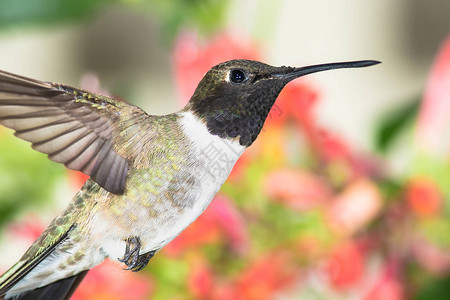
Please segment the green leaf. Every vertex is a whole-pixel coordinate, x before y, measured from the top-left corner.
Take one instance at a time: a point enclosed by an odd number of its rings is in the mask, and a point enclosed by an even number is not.
[[[106,4],[118,2],[114,0],[19,0],[0,0],[0,27],[9,27],[19,25],[47,24],[69,20],[80,20],[92,15]]]
[[[415,295],[414,300],[427,300],[431,299],[436,300],[440,300],[449,299],[450,291],[450,276],[441,279],[437,279],[431,280]]]
[[[97,12],[109,5],[115,4],[119,4],[125,8],[133,9],[141,13],[146,13],[150,15],[159,17],[163,24],[162,28],[165,35],[170,40],[174,38],[182,27],[187,28],[192,28],[205,35],[214,33],[222,27],[225,21],[229,0],[0,0],[0,28],[8,28],[16,26],[50,25],[63,22],[78,22],[86,20],[87,18],[95,16]]]
[[[414,119],[417,114],[420,103],[420,97],[418,97],[413,101],[409,102],[385,114],[382,118],[378,126],[375,131],[375,145],[377,150],[384,153],[388,151],[390,147],[393,143],[400,135],[403,131],[410,123]]]
[[[133,3],[135,8],[148,11],[159,17],[163,23],[164,34],[171,39],[175,37],[181,28],[194,28],[204,35],[208,35],[217,31],[222,27],[225,21],[227,9],[230,1],[226,0],[133,0],[121,0],[122,3]]]

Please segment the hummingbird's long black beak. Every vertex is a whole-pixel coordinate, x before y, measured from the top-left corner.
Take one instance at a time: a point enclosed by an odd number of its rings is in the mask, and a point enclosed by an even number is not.
[[[285,73],[279,74],[273,74],[273,77],[278,78],[288,79],[293,79],[309,74],[328,70],[344,68],[358,68],[372,66],[380,63],[379,61],[371,60],[366,60],[362,61],[343,62],[322,64],[303,67],[298,68],[294,68]]]

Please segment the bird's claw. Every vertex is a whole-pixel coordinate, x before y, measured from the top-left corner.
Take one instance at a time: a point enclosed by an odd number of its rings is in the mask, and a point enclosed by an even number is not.
[[[124,257],[123,259],[118,259],[119,261],[125,263],[129,268],[127,269],[132,269],[138,260],[139,252],[141,245],[140,239],[137,237],[131,237],[126,240],[126,247]]]
[[[153,257],[156,252],[156,250],[154,250],[143,254],[139,255],[136,263],[132,269],[131,268],[132,272],[137,272],[141,270],[148,264],[149,260]]]
[[[139,254],[141,246],[140,238],[136,237],[131,237],[126,240],[126,247],[124,257],[123,259],[117,259],[121,262],[125,263],[129,267],[124,270],[130,270],[136,272],[141,270],[148,264],[149,260],[153,257],[156,252],[156,250],[151,251],[143,254]]]

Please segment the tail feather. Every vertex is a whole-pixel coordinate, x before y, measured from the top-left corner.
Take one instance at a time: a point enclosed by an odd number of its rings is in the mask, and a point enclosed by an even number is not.
[[[71,225],[68,230],[62,232],[57,235],[51,236],[51,233],[46,232],[32,245],[19,262],[12,267],[0,277],[0,300],[2,296],[7,299],[13,295],[20,294],[28,290],[26,281],[22,281],[31,273],[32,275],[35,269],[43,263],[47,261],[47,258],[50,258],[50,261],[56,247],[64,243],[67,239],[70,233],[75,227],[75,225]],[[39,281],[36,279],[27,283],[30,286],[39,286]],[[46,298],[50,300],[54,298]]]
[[[54,282],[50,284],[25,293],[19,295],[14,297],[14,300],[65,300],[70,299],[74,292],[85,276],[89,270],[86,270],[76,275]]]
[[[61,234],[50,244],[39,247],[39,243],[35,243],[34,245],[38,245],[35,248],[31,247],[24,256],[26,259],[22,260],[17,263],[0,277],[0,296],[5,294],[19,282],[55,250],[55,248],[63,242],[67,238],[69,233],[76,225],[72,225],[65,233]],[[36,252],[33,250],[38,249]]]

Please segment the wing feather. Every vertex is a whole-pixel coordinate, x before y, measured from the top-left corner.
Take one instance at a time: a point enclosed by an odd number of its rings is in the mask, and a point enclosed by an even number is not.
[[[130,158],[119,154],[120,145],[116,145],[117,137],[121,131],[123,120],[130,120],[129,111],[142,116],[146,116],[144,112],[125,103],[110,98],[60,84],[44,82],[5,72],[0,70],[0,124],[13,129],[16,136],[32,143],[33,149],[47,154],[51,160],[64,164],[67,168],[80,171],[88,175],[101,186],[110,192],[118,194],[123,193]]]

